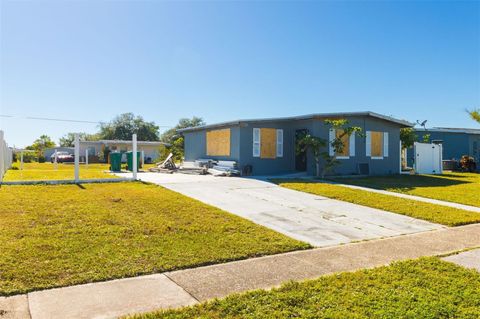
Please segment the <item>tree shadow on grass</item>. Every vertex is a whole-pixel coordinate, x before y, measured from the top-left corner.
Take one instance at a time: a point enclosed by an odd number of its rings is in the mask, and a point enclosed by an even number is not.
[[[403,191],[409,191],[419,187],[445,187],[473,183],[472,181],[462,181],[457,179],[457,175],[451,175],[447,174],[442,177],[451,177],[456,179],[438,177],[431,175],[416,175],[412,176],[408,175],[382,176],[359,178],[339,178],[331,179],[336,182],[384,190],[391,190],[393,189]]]

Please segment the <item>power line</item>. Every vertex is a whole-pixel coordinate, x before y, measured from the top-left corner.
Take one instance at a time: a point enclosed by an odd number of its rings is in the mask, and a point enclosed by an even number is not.
[[[101,122],[87,121],[83,120],[79,120],[61,119],[52,118],[34,117],[25,117],[25,119],[34,120],[54,121],[61,122],[71,122],[82,123],[97,124],[101,124]]]
[[[52,121],[61,122],[71,122],[80,123],[95,124],[99,125],[105,122],[95,121],[80,120],[66,119],[51,118],[39,117],[33,117],[29,116],[23,117],[8,115],[4,114],[0,114],[0,117],[9,118],[14,118],[32,120]],[[158,127],[165,128],[170,128],[173,126],[160,126]]]

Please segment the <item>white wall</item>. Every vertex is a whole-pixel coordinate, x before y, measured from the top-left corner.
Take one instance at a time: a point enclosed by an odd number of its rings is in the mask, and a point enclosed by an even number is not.
[[[0,182],[2,181],[5,173],[11,166],[13,156],[12,151],[8,146],[4,138],[4,132],[0,130]]]

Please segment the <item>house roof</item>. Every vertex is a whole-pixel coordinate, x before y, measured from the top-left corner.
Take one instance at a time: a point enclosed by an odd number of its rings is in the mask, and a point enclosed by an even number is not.
[[[133,142],[130,140],[100,140],[96,141],[80,141],[80,144],[91,144],[89,145],[96,144],[102,144],[107,145],[105,144],[112,145],[126,144],[130,144]],[[141,145],[145,146],[149,145],[156,146],[164,145],[168,146],[170,144],[166,143],[157,141],[137,141],[137,145]]]
[[[415,131],[422,132],[437,132],[454,133],[473,134],[480,135],[480,129],[464,128],[454,128],[438,127],[435,127],[426,129],[415,128]]]
[[[396,119],[392,117],[369,111],[363,112],[355,112],[333,113],[318,113],[299,116],[289,117],[270,118],[256,119],[247,119],[232,121],[218,123],[194,127],[190,127],[176,130],[179,132],[186,132],[207,129],[229,126],[234,126],[249,122],[250,123],[274,122],[279,121],[283,121],[306,120],[316,118],[328,118],[330,117],[335,118],[342,117],[363,116],[367,116],[376,118],[395,123],[401,126],[408,127],[412,127],[413,124],[405,120]]]

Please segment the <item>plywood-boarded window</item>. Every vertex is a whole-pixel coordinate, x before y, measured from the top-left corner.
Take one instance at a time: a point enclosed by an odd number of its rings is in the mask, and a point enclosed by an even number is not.
[[[206,136],[206,145],[207,147],[206,154],[210,156],[230,156],[230,139],[231,133],[229,128],[227,129],[223,129],[217,130],[207,131]]]
[[[343,145],[343,147],[342,152],[337,152],[336,156],[344,157],[348,157],[350,154],[350,137],[346,134],[341,137],[341,138]],[[336,133],[336,138],[339,138],[343,133],[344,135],[344,130],[338,129],[334,132]]]
[[[261,128],[260,131],[261,143],[261,148],[260,157],[266,159],[272,159],[276,158],[276,154],[277,134],[277,130],[273,128]]]
[[[371,157],[383,157],[384,139],[383,141],[384,135],[384,133],[382,132],[371,131],[370,135],[371,137]]]

